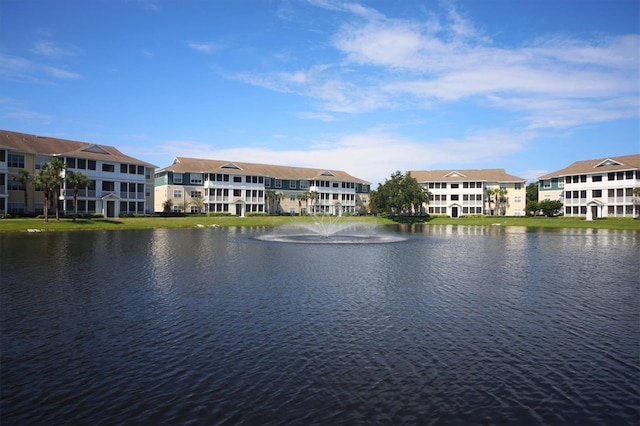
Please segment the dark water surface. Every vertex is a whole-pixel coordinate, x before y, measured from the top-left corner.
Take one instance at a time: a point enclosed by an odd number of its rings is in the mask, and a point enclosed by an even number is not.
[[[640,233],[631,231],[573,230],[528,230],[524,228],[427,226],[400,230],[406,241],[387,244],[289,244],[255,240],[254,236],[271,230],[233,228],[22,234],[0,235],[0,425],[113,424],[640,424]]]

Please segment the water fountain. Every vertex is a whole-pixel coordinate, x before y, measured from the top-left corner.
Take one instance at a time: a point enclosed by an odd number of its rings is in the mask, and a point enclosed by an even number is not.
[[[313,223],[307,224],[288,225],[280,228],[275,233],[262,235],[255,237],[257,240],[285,243],[318,244],[359,244],[386,243],[397,242],[406,240],[406,238],[398,234],[391,234],[376,232],[377,226],[368,224],[358,223],[351,223],[343,221],[341,216],[314,213],[310,215],[313,219]]]

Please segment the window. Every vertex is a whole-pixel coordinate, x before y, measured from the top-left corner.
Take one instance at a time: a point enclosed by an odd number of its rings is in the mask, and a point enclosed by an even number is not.
[[[514,196],[514,203],[521,203],[522,201],[522,197],[520,196]]]
[[[104,163],[102,165],[102,171],[105,172],[109,172],[113,173],[115,171],[115,167],[114,164]]]
[[[182,190],[179,189],[175,189],[173,193],[173,198],[182,198]]]
[[[275,179],[275,182],[274,187],[277,188],[281,188],[282,186],[282,181],[279,179]]]
[[[296,195],[292,194],[289,195],[289,200],[292,201],[296,201]]]
[[[515,183],[514,185],[514,189],[517,190],[521,190],[522,188],[522,183]]]
[[[289,183],[289,188],[292,189],[296,189],[296,181],[294,180],[290,180]]]
[[[193,198],[199,198],[201,197],[201,193],[200,191],[192,190],[190,192],[190,196]]]
[[[233,182],[236,183],[242,183],[242,177],[240,176],[233,176]]]
[[[77,159],[77,169],[86,169],[87,167],[86,159]]]
[[[201,184],[202,182],[202,174],[200,173],[191,173],[190,176],[190,184]]]
[[[234,189],[233,192],[233,196],[236,197],[240,197],[241,195],[241,190],[239,189]]]
[[[49,162],[49,158],[40,157],[36,157],[35,160],[35,168],[36,170],[40,170],[44,169]]]
[[[453,195],[451,195],[451,200],[454,201],[458,201],[459,199],[459,195],[455,194]]]
[[[102,184],[102,191],[110,192],[114,192],[115,190],[115,186],[114,182],[108,181],[103,181]]]
[[[587,180],[587,176],[585,175],[580,175],[580,181],[581,183],[585,183]]]
[[[459,188],[459,184],[457,183],[452,183],[451,186],[452,189],[456,189]]]
[[[265,178],[265,187],[267,188],[271,187],[271,178]]]
[[[76,168],[76,159],[72,157],[70,157],[66,159],[66,168],[70,169],[71,168]]]
[[[614,181],[615,179],[616,174],[614,173],[608,173],[608,180],[610,181]]]
[[[173,176],[173,183],[178,184],[182,184],[183,182],[183,175],[180,173],[174,173]]]
[[[16,154],[9,154],[8,157],[8,167],[17,168],[24,168],[25,166],[25,159],[24,155]]]
[[[602,190],[592,190],[592,198],[601,198],[602,196]]]
[[[507,185],[505,183],[501,183],[500,185],[500,189],[502,190],[506,190],[507,189]]]
[[[551,181],[549,180],[544,180],[542,183],[543,190],[544,189],[550,189],[551,187]]]
[[[596,175],[592,176],[592,182],[601,182],[602,180],[602,175]]]
[[[126,164],[120,164],[120,173],[124,174],[128,173],[128,165]]]

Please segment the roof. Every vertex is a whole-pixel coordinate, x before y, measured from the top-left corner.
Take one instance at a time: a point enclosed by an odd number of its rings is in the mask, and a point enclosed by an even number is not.
[[[419,183],[432,182],[454,182],[473,181],[496,182],[526,182],[527,179],[507,174],[504,169],[459,169],[453,170],[448,170],[410,171],[412,177],[416,179]]]
[[[343,171],[326,169],[307,168],[233,161],[229,161],[206,159],[199,159],[183,157],[176,157],[172,164],[157,171],[157,172],[168,171],[178,172],[213,173],[223,173],[233,175],[246,175],[246,174],[269,177],[285,180],[320,180],[353,182],[365,184],[370,184],[370,182],[355,177]]]
[[[82,158],[111,161],[123,163],[130,163],[152,167],[157,167],[151,164],[124,154],[113,146],[103,145],[85,142],[81,142],[43,136],[39,136],[3,130],[0,130],[0,147],[2,147],[22,153]]]
[[[575,162],[563,169],[539,177],[540,180],[570,175],[582,174],[605,173],[616,171],[623,171],[640,169],[640,154],[634,154],[632,155],[627,155],[603,158],[579,161]]]

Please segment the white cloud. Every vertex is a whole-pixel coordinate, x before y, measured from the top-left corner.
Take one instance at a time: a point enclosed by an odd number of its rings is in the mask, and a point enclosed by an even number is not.
[[[55,67],[49,66],[41,66],[42,71],[51,76],[60,79],[77,79],[81,78],[81,75],[77,73],[63,69]]]
[[[285,165],[343,170],[357,177],[371,181],[375,185],[382,182],[396,170],[406,171],[444,168],[454,164],[463,169],[468,164],[500,160],[520,151],[535,135],[531,133],[512,133],[501,130],[488,130],[472,133],[463,138],[433,139],[418,140],[400,136],[383,129],[375,128],[366,132],[346,135],[329,139],[316,140],[304,149],[276,150],[264,147],[248,147],[220,148],[212,144],[206,144],[195,141],[169,141],[162,145],[156,153],[172,158],[176,156]]]
[[[56,58],[57,57],[75,56],[82,52],[78,47],[73,46],[67,47],[61,47],[54,42],[49,40],[44,40],[36,43],[31,50],[31,52],[38,55]]]
[[[190,42],[189,44],[188,42],[188,47],[197,51],[207,54],[211,54],[217,51],[221,48],[218,44],[209,42],[204,43],[202,42]]]
[[[625,100],[638,98],[640,81],[640,36],[632,35],[585,40],[558,36],[527,41],[512,47],[503,46],[497,47],[451,5],[445,5],[445,15],[439,18],[432,13],[425,19],[393,19],[355,3],[326,0],[308,0],[313,5],[328,10],[346,13],[354,18],[336,30],[332,39],[333,47],[344,57],[342,62],[317,64],[304,69],[266,73],[245,72],[236,74],[233,78],[276,91],[296,94],[315,100],[320,113],[364,113],[384,109],[431,108],[443,103],[480,102],[482,106],[519,113],[527,128],[559,128],[630,117],[639,113],[638,102],[632,103]],[[553,106],[544,110],[541,105]]]

